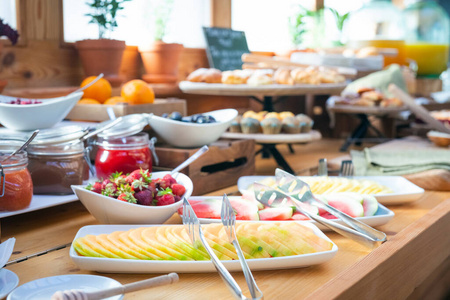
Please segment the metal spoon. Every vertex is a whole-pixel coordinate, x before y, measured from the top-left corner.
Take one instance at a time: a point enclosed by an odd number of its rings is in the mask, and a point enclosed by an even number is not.
[[[16,154],[20,151],[21,151],[27,148],[28,144],[29,145],[39,132],[39,130],[35,130],[29,138],[21,147],[14,151],[8,156],[5,158],[1,160],[1,162],[6,161]]]
[[[71,93],[70,94],[76,93],[82,91],[86,89],[97,82],[100,79],[105,75],[102,73],[100,74],[92,81],[86,85],[80,88],[79,88]]]
[[[199,150],[186,160],[178,166],[171,171],[171,175],[172,175],[178,172],[190,164],[197,159],[202,155],[208,151],[209,149],[207,145],[204,145],[203,147],[199,149]]]

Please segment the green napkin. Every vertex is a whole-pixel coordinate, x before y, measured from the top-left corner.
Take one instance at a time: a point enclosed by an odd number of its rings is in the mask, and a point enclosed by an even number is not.
[[[384,150],[379,150],[366,148],[362,151],[351,151],[351,155],[354,166],[355,175],[360,176],[389,175],[402,175],[416,173],[433,169],[441,169],[450,170],[450,151],[443,149],[404,150],[400,151]]]
[[[387,69],[372,73],[364,77],[358,79],[348,84],[342,93],[344,95],[349,92],[354,93],[360,88],[374,88],[378,90],[384,94],[389,97],[394,97],[388,90],[389,84],[393,83],[404,91],[407,92],[406,84],[400,66],[396,64],[391,64]]]

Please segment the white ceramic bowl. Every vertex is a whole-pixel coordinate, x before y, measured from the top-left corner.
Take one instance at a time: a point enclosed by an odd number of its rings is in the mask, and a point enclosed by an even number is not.
[[[149,117],[149,123],[153,130],[168,143],[176,147],[187,148],[198,147],[210,144],[219,139],[229,126],[231,122],[238,114],[237,110],[233,109],[223,109],[204,113],[202,115],[209,115],[215,118],[217,122],[213,123],[201,124],[177,121],[153,115]]]
[[[146,206],[125,202],[90,191],[85,189],[85,185],[72,185],[72,189],[82,203],[86,208],[100,223],[107,224],[161,224],[166,221],[177,211],[178,207],[182,205],[182,200],[173,204],[164,206]],[[188,198],[192,194],[193,188],[193,183],[189,177],[182,173],[178,173],[175,177],[178,183],[183,185],[186,189],[186,191],[182,198]],[[171,172],[152,172],[152,178],[161,178]]]
[[[78,101],[82,96],[84,92],[77,92],[66,96],[48,99],[35,99],[43,102],[39,104],[30,104],[24,105],[10,104],[4,103],[18,98],[16,97],[0,96],[0,123],[4,126],[11,129],[25,131],[49,128],[53,126],[64,119]],[[19,99],[30,100],[25,98],[21,98]]]

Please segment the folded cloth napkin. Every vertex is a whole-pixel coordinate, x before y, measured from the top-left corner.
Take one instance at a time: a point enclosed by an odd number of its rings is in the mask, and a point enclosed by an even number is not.
[[[353,161],[355,175],[360,176],[389,175],[402,175],[416,173],[433,169],[439,169],[450,170],[450,151],[445,149],[430,149],[408,150],[395,151],[391,150],[381,150],[365,148],[363,151],[351,151],[352,163]]]

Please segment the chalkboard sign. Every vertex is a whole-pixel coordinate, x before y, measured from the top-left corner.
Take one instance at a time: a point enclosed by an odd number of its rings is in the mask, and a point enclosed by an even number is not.
[[[242,68],[242,62],[241,58],[242,54],[250,52],[246,40],[245,33],[241,31],[235,31],[227,28],[207,27],[203,27],[205,37],[207,46],[207,54],[209,63],[211,67],[216,68],[222,71],[240,69]]]

